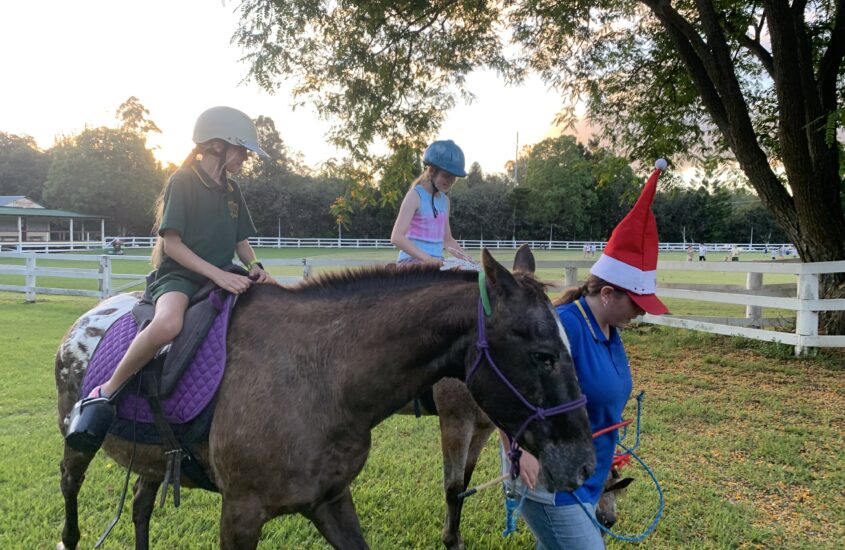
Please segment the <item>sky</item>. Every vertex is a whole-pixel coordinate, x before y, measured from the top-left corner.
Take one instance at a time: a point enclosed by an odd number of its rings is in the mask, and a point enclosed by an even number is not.
[[[244,82],[248,68],[238,61],[243,52],[229,42],[238,24],[237,3],[218,0],[150,0],[143,2],[88,0],[4,1],[0,10],[0,72],[3,82],[0,93],[0,132],[32,136],[41,148],[50,148],[58,135],[73,135],[87,127],[116,126],[116,108],[132,95],[138,98],[162,132],[149,138],[159,161],[180,163],[192,147],[191,136],[195,118],[206,108],[220,104],[236,107],[254,118],[260,115],[272,117],[288,149],[302,154],[306,164],[314,169],[330,158],[340,158],[344,154],[328,144],[325,135],[331,124],[318,118],[310,105],[292,110],[293,101],[285,89],[270,95],[251,82]],[[477,160],[485,172],[502,172],[505,163],[515,155],[518,134],[519,146],[534,143],[557,133],[552,122],[561,105],[559,95],[549,90],[535,77],[519,87],[507,87],[493,72],[476,72],[468,77],[469,89],[478,97],[472,105],[459,104],[449,115],[438,137],[455,140],[465,152],[468,166]]]

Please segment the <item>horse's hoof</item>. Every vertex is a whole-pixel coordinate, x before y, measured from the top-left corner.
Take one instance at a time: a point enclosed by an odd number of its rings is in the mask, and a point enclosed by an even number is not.
[[[62,542],[59,542],[56,547],[56,550],[66,550],[66,548]]]

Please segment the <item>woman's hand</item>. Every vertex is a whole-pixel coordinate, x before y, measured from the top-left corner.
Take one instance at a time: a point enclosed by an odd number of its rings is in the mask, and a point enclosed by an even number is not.
[[[539,476],[540,466],[539,461],[529,452],[523,449],[520,459],[520,478],[530,489],[534,489]]]
[[[212,279],[214,283],[221,288],[233,294],[241,294],[247,290],[248,290],[252,282],[247,276],[240,275],[222,270],[220,268]]]

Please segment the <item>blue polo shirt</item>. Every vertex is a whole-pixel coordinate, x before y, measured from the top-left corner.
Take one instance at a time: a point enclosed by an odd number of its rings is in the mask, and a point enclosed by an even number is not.
[[[571,346],[571,352],[582,393],[587,397],[587,410],[593,433],[621,421],[622,413],[632,391],[632,379],[626,354],[618,331],[611,326],[609,339],[605,337],[583,297],[576,302],[559,306],[556,309]],[[593,439],[596,453],[596,466],[594,474],[575,492],[583,502],[597,503],[603,491],[604,484],[610,470],[619,432],[615,430]],[[569,492],[557,492],[555,496],[555,505],[575,504],[576,500]],[[579,302],[583,308],[584,313],[577,307]]]

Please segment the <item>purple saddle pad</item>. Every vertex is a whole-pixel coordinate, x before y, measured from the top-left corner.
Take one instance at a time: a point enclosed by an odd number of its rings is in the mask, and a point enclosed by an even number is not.
[[[234,296],[228,295],[220,314],[216,317],[207,335],[173,391],[161,404],[167,421],[172,424],[182,424],[190,421],[200,414],[213,398],[222,380],[226,361],[226,335]],[[97,347],[85,373],[83,383],[83,396],[87,396],[95,387],[107,381],[137,333],[137,325],[131,312],[120,318],[110,327]],[[117,412],[119,418],[130,420],[136,418],[138,422],[150,423],[154,421],[153,413],[146,399],[127,392],[119,400]]]

